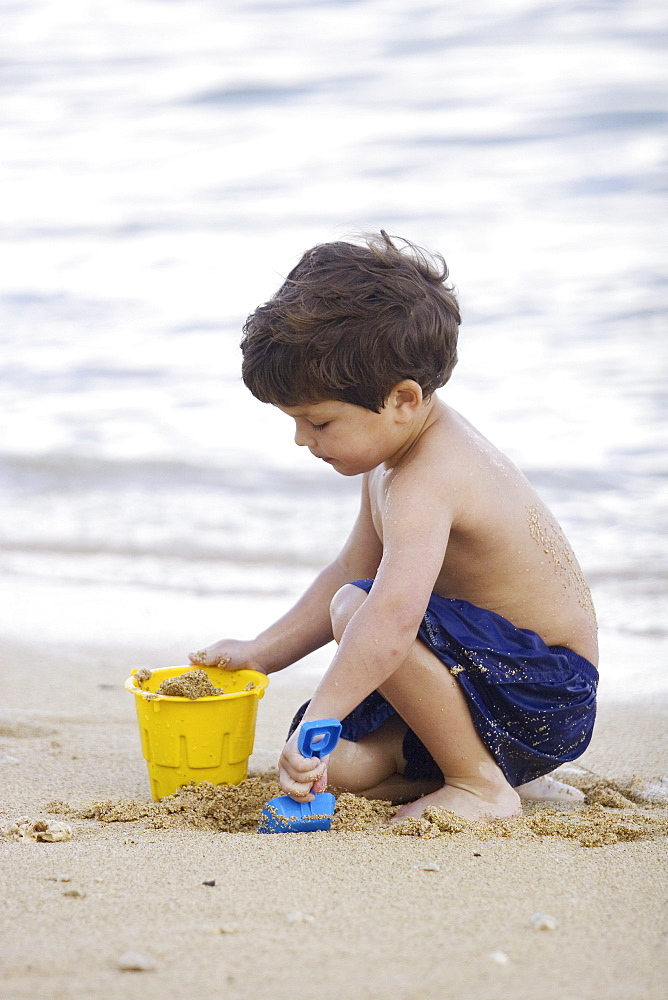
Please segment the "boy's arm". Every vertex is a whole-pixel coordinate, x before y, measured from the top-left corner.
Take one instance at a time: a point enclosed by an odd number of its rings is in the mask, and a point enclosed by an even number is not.
[[[231,669],[243,666],[250,666],[268,674],[282,669],[332,640],[332,633],[329,606],[334,595],[340,587],[352,580],[375,576],[382,554],[382,546],[372,522],[366,475],[362,487],[361,504],[357,519],[349,537],[335,560],[320,573],[298,601],[285,615],[251,641],[224,639],[189,657],[193,663],[204,665],[226,660],[224,665]]]
[[[303,721],[330,718],[344,719],[365,697],[381,686],[403,661],[414,642],[437,578],[442,567],[452,522],[451,503],[443,488],[442,476],[426,476],[418,495],[414,477],[398,474],[387,492],[383,522],[383,554],[371,592],[348,623],[333,660],[308,706]],[[327,784],[327,757],[318,762],[304,759],[297,751],[298,727],[284,747],[279,763],[282,788],[301,801],[311,801]]]
[[[413,643],[444,560],[452,521],[452,499],[440,473],[422,474],[419,487],[407,468],[397,475],[388,490],[385,500],[383,554],[372,590],[347,626],[335,656],[311,702],[304,720],[334,717],[342,719],[396,670],[408,653]]]

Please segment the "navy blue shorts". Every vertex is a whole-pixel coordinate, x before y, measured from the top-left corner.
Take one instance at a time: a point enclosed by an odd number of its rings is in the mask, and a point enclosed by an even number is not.
[[[582,755],[591,740],[596,711],[597,670],[588,660],[563,646],[547,646],[535,632],[518,628],[501,616],[462,600],[448,599],[432,594],[417,637],[441,660],[457,680],[465,694],[474,725],[511,785],[518,786]],[[375,690],[342,721],[342,737],[355,742],[380,726],[397,711]],[[442,772],[415,733],[409,729],[404,739],[405,776],[412,779],[442,779]],[[374,580],[358,580],[353,583],[368,593]],[[306,709],[304,704],[295,717],[290,732],[296,728]]]

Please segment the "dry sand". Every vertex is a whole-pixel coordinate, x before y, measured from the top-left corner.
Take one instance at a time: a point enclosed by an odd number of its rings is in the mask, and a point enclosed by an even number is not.
[[[668,808],[645,806],[643,795],[668,769],[668,702],[602,703],[593,744],[569,778],[588,789],[592,803],[580,812],[526,808],[525,819],[476,830],[438,813],[399,832],[382,827],[390,808],[340,796],[333,832],[264,837],[251,831],[265,797],[278,791],[269,773],[292,712],[312,688],[299,671],[274,678],[260,708],[251,780],[241,790],[187,790],[161,805],[152,804],[131,700],[122,684],[136,658],[128,650],[5,648],[0,660],[0,765],[3,874],[0,997],[12,1000],[69,998],[287,1000],[296,997],[420,1000],[536,1000],[665,1000],[667,978]],[[177,650],[162,650],[160,663],[179,662]]]

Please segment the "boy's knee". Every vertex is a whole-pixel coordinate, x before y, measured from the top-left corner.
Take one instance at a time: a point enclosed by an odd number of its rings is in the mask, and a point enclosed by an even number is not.
[[[328,767],[328,785],[357,794],[372,787],[388,775],[388,766],[386,761],[366,745],[364,741],[356,742],[341,739],[329,758]]]
[[[352,584],[346,584],[335,593],[330,605],[330,612],[334,637],[338,643],[349,621],[366,598],[366,592]]]
[[[341,739],[330,756],[328,763],[328,784],[349,791],[355,792],[364,789],[363,780],[355,773],[354,762],[357,752],[357,746],[349,741]]]

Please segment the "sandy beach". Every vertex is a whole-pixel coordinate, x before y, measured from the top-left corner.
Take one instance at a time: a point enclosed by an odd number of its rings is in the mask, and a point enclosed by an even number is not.
[[[133,661],[122,647],[53,649],[8,644],[3,648],[0,671],[4,703],[0,720],[0,764],[3,788],[0,827],[23,817],[70,825],[72,839],[55,843],[0,837],[4,877],[0,996],[5,1000],[72,998],[215,998],[281,1000],[301,996],[438,1000],[469,997],[562,1000],[665,997],[667,868],[666,807],[625,809],[623,815],[646,815],[654,823],[640,839],[591,847],[563,836],[495,837],[464,833],[422,837],[389,835],[383,829],[275,836],[152,826],[146,819],[108,824],[79,814],[97,800],[150,802],[145,764],[141,755],[132,698],[122,687]],[[603,702],[593,743],[579,764],[603,777],[623,782],[635,776],[645,782],[667,773],[668,702],[655,699],[650,702]],[[274,678],[260,708],[251,774],[270,770],[294,707],[313,685],[307,672],[298,668]],[[127,952],[138,953],[152,967],[143,971],[121,971],[119,961]],[[48,811],[55,799],[68,804],[70,815]],[[605,814],[619,824],[620,810],[605,806]]]

